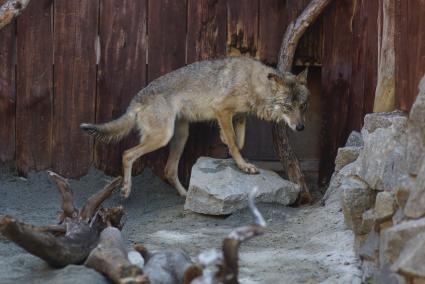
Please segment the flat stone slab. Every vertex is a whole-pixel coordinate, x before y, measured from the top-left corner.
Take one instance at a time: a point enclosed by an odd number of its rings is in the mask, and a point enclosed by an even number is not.
[[[248,195],[254,187],[258,187],[256,202],[275,203],[281,204],[286,206],[294,203],[296,200],[300,191],[299,186],[291,182],[281,178],[277,173],[267,170],[259,169],[260,173],[255,175],[246,174],[237,167],[233,159],[216,159],[205,157],[200,157],[192,169],[191,179],[184,209],[199,213],[213,215],[225,215],[230,214],[235,211],[246,207],[248,203]]]

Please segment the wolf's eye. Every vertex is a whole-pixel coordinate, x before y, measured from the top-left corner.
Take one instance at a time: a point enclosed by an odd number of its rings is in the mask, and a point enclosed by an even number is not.
[[[288,111],[293,111],[293,107],[289,105],[284,105],[285,109]]]
[[[299,107],[303,110],[305,110],[307,107],[307,103],[304,103]]]

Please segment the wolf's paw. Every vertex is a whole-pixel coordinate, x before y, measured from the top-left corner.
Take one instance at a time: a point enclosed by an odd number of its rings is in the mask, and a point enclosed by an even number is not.
[[[258,174],[259,172],[259,171],[255,165],[248,163],[246,163],[242,165],[241,164],[240,169],[246,173],[251,174]]]
[[[129,197],[131,190],[131,184],[129,183],[124,182],[122,187],[121,190],[121,196],[126,199]]]

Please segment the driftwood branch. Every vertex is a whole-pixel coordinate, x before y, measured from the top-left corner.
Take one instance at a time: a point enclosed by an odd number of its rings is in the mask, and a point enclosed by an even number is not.
[[[0,29],[1,29],[7,25],[12,22],[13,19],[21,14],[22,12],[27,6],[30,1],[31,0],[0,0]]]
[[[49,176],[56,184],[61,196],[61,207],[63,211],[61,215],[61,223],[58,225],[51,225],[40,227],[33,226],[22,222],[10,216],[4,216],[0,221],[0,233],[23,248],[30,253],[42,259],[54,267],[63,267],[69,264],[78,264],[82,263],[97,244],[101,230],[103,230],[109,225],[120,227],[120,221],[123,215],[123,207],[117,207],[106,209],[97,209],[100,205],[110,194],[120,181],[118,178],[109,183],[102,191],[93,195],[86,204],[83,218],[75,206],[72,191],[66,179],[53,172],[48,172]]]
[[[98,209],[101,204],[108,198],[110,197],[114,190],[116,188],[120,185],[122,181],[122,177],[117,177],[105,186],[104,189],[96,193],[89,198],[86,202],[81,210],[80,215],[81,219],[90,219],[95,213]]]
[[[68,181],[63,177],[56,173],[48,170],[48,174],[51,179],[55,182],[59,191],[61,200],[61,208],[63,212],[59,218],[61,223],[65,218],[65,217],[74,218],[78,215],[78,210],[75,208],[74,203],[74,199],[72,190],[69,185]]]
[[[233,231],[223,240],[222,249],[221,251],[216,251],[214,250],[201,253],[199,257],[202,266],[192,265],[186,270],[184,283],[200,284],[213,283],[238,284],[238,278],[239,269],[238,260],[238,253],[240,244],[256,236],[264,234],[266,223],[263,217],[255,205],[256,188],[255,187],[249,196],[249,207],[254,219],[254,224],[238,228]]]
[[[98,245],[92,250],[85,263],[86,266],[95,270],[105,275],[115,283],[149,283],[147,276],[143,274],[142,269],[138,266],[131,263],[128,258],[128,254],[120,230],[114,227],[107,227],[102,232],[100,236]]]
[[[318,17],[332,0],[312,0],[297,19],[289,24],[284,35],[279,53],[277,69],[281,72],[290,72],[292,68],[295,52],[300,39],[307,29]],[[297,158],[290,145],[286,130],[286,125],[283,123],[273,124],[273,130],[272,128],[274,146],[278,154],[282,164],[290,180],[300,185],[302,191],[301,191],[298,203],[302,204],[311,202],[312,199],[303,175]]]

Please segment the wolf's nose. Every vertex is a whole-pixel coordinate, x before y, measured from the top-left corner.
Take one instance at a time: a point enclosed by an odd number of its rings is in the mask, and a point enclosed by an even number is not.
[[[305,130],[304,129],[304,125],[303,124],[299,124],[296,126],[296,130],[299,131]]]

